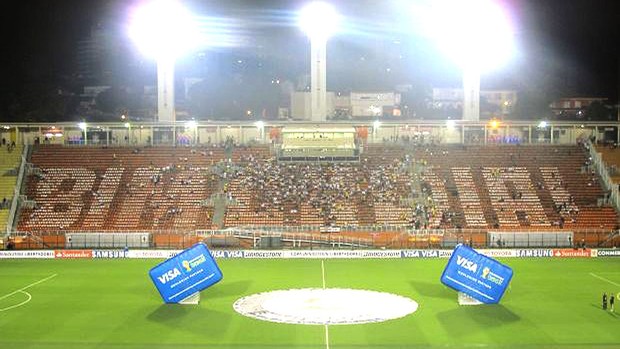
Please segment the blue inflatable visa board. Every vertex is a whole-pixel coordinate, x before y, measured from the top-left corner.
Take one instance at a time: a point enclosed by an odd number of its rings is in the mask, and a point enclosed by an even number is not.
[[[492,258],[486,256],[477,252],[468,246],[462,245],[458,245],[453,252],[441,276],[441,282],[447,286],[464,293],[483,303],[492,304],[498,303],[502,297],[513,275],[513,270],[509,267]]]
[[[169,259],[157,265],[149,271],[150,278],[159,292],[165,303],[178,303],[186,298],[211,286],[221,280],[223,275],[206,246],[202,243],[198,243],[192,247]]]

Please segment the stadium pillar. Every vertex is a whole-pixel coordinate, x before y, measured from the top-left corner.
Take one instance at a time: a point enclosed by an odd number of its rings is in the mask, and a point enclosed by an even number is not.
[[[484,129],[484,145],[486,145],[487,144],[488,130],[486,123],[485,122]]]
[[[327,2],[319,1],[315,1],[310,3],[300,10],[299,19],[298,18],[300,28],[306,33],[310,40],[311,46],[311,120],[315,122],[322,122],[326,120],[327,115],[326,72],[326,46],[328,38],[337,31],[339,22],[339,16],[335,9]]]
[[[462,125],[461,128],[461,143],[463,144],[467,143],[465,141],[465,125]]]
[[[132,139],[131,124],[129,123],[127,123],[127,137],[128,145],[131,145],[132,143]]]
[[[598,126],[595,126],[594,133],[595,138],[593,139],[595,139],[594,146],[597,143],[598,139],[599,132],[598,130]]]
[[[479,121],[480,117],[480,71],[472,64],[465,68],[463,74],[463,90],[464,96],[463,111],[463,115],[462,119],[465,121]]]
[[[528,143],[531,144],[532,144],[532,129],[531,125],[528,125]]]
[[[158,92],[158,121],[173,122],[175,121],[174,78],[174,59],[163,57],[157,60]]]
[[[326,43],[326,39],[318,37],[311,38],[311,120],[317,122],[322,122],[326,121]]]
[[[550,127],[550,143],[553,144],[554,142],[554,129],[552,124]]]

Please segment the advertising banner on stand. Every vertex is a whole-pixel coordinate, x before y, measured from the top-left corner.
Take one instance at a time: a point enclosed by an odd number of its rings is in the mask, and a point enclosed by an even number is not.
[[[513,275],[512,269],[494,259],[477,252],[468,246],[462,245],[458,245],[453,252],[441,277],[441,282],[450,287],[458,291],[466,294],[481,302],[489,304],[498,303],[502,297]]]
[[[151,279],[165,303],[182,303],[186,299],[196,295],[201,291],[220,281],[223,276],[221,271],[204,243],[198,243],[192,247],[165,261],[159,264],[150,270],[149,275]]]

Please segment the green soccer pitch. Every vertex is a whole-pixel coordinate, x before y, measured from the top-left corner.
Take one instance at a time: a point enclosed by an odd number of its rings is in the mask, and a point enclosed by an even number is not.
[[[324,259],[324,277],[326,286],[384,291],[412,298],[419,303],[418,311],[403,318],[372,324],[321,326],[271,323],[244,317],[234,311],[232,305],[240,297],[263,291],[322,286],[321,260],[268,260],[222,259],[218,261],[224,275],[222,282],[202,292],[200,305],[164,305],[147,275],[148,269],[157,264],[157,260],[0,260],[0,348],[98,348],[364,348],[620,348],[620,316],[600,309],[602,292],[620,292],[620,259],[532,259],[503,259],[516,273],[500,305],[458,306],[456,292],[438,282],[447,259],[344,260]]]

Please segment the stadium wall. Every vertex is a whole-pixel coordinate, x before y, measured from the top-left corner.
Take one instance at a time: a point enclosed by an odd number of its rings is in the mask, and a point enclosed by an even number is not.
[[[452,250],[351,250],[347,251],[335,250],[317,250],[309,251],[287,250],[271,250],[267,251],[253,250],[212,250],[210,254],[219,259],[237,258],[246,259],[404,259],[427,258],[439,258],[448,259],[452,254]],[[126,259],[166,259],[179,254],[183,250],[29,250],[27,251],[0,251],[0,259]],[[616,249],[482,249],[477,251],[487,256],[495,258],[586,258],[609,257],[620,257],[620,250]]]
[[[448,123],[444,120],[382,121],[378,124],[373,121],[337,121],[310,125],[302,122],[265,121],[261,126],[262,132],[254,121],[247,122],[198,122],[190,124],[182,121],[175,123],[161,123],[145,122],[123,123],[115,122],[78,124],[71,122],[61,122],[53,124],[36,124],[16,123],[0,127],[0,137],[21,144],[45,143],[67,145],[112,146],[192,145],[224,142],[228,137],[241,144],[256,143],[270,143],[270,130],[285,127],[301,127],[324,128],[343,127],[366,128],[373,131],[368,138],[368,143],[383,143],[409,137],[419,137],[426,140],[444,143],[488,144],[505,143],[540,144],[574,144],[578,138],[594,136],[597,140],[620,143],[619,122],[550,122],[544,128],[539,125],[540,120],[532,121],[519,121],[499,120],[475,122],[465,122],[458,120]]]

